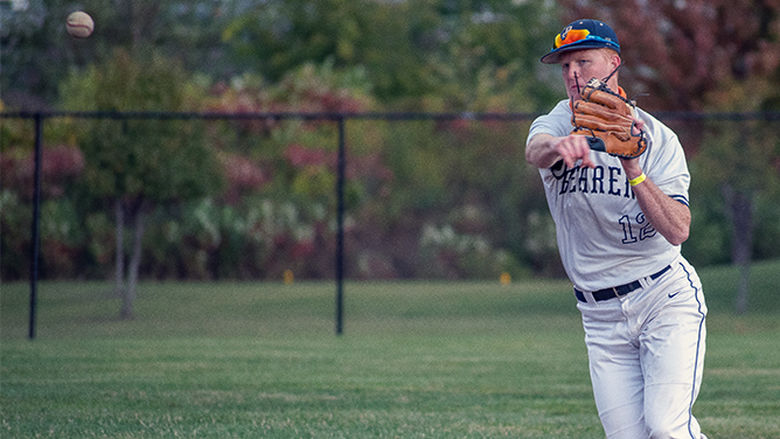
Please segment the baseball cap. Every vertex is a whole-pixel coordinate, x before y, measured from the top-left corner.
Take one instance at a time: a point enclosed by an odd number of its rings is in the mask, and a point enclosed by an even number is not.
[[[575,50],[602,48],[606,47],[620,53],[620,46],[616,33],[606,24],[600,21],[592,19],[580,19],[569,24],[555,37],[552,50],[541,58],[541,63],[554,64],[560,62],[560,56],[564,53]]]

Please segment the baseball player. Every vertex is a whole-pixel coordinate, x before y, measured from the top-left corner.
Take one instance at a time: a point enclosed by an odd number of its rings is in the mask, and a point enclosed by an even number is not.
[[[645,111],[631,106],[628,118],[632,132],[639,132],[646,148],[636,158],[621,157],[593,148],[588,135],[573,134],[572,116],[583,101],[582,91],[592,77],[603,81],[609,89],[626,96],[618,84],[617,70],[621,63],[619,39],[609,26],[597,20],[584,19],[571,22],[555,38],[552,50],[541,58],[542,63],[560,64],[568,99],[560,101],[548,114],[538,117],[531,125],[525,152],[526,160],[539,169],[549,207],[556,226],[557,243],[564,268],[574,287],[574,298],[582,317],[594,398],[607,438],[705,438],[692,411],[700,387],[705,349],[705,317],[707,313],[701,283],[694,268],[681,256],[680,246],[688,237],[691,219],[688,201],[689,174],[682,147],[674,132]]]

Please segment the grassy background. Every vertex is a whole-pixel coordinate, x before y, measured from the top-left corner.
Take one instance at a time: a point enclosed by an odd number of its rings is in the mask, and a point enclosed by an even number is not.
[[[504,287],[497,282],[431,282],[347,283],[345,290],[345,334],[334,336],[334,284],[328,283],[142,283],[133,321],[118,321],[120,301],[109,293],[110,284],[85,282],[45,282],[40,285],[37,340],[27,341],[29,286],[23,283],[0,284],[0,437],[101,437],[124,438],[197,437],[357,438],[362,437],[435,438],[444,437],[603,438],[591,395],[582,327],[568,283],[562,281],[521,281]],[[752,276],[751,313],[737,316],[732,312],[737,273],[731,266],[700,270],[710,311],[705,379],[695,412],[710,438],[780,438],[780,334],[779,261],[756,264]]]

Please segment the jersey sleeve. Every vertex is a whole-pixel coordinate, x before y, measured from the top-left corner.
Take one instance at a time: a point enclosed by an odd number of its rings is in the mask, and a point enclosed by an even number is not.
[[[571,112],[568,100],[563,100],[556,105],[550,113],[538,117],[533,121],[529,130],[529,134],[526,140],[526,145],[535,135],[544,133],[555,136],[564,136],[568,134],[572,131],[571,118]]]
[[[648,130],[650,137],[650,146],[645,153],[645,162],[643,167],[647,176],[660,188],[662,192],[679,202],[689,206],[688,194],[690,181],[690,176],[683,148],[676,134],[662,123],[646,113],[642,113],[641,117],[649,125]]]

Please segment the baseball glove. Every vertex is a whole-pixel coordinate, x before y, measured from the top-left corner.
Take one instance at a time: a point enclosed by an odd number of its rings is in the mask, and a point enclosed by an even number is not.
[[[575,101],[573,105],[572,123],[575,127],[571,134],[588,136],[588,140],[591,150],[606,152],[614,156],[628,159],[635,158],[644,153],[647,147],[647,137],[644,131],[636,127],[632,114],[633,103],[613,91],[604,83],[593,77],[580,92],[582,99]]]

